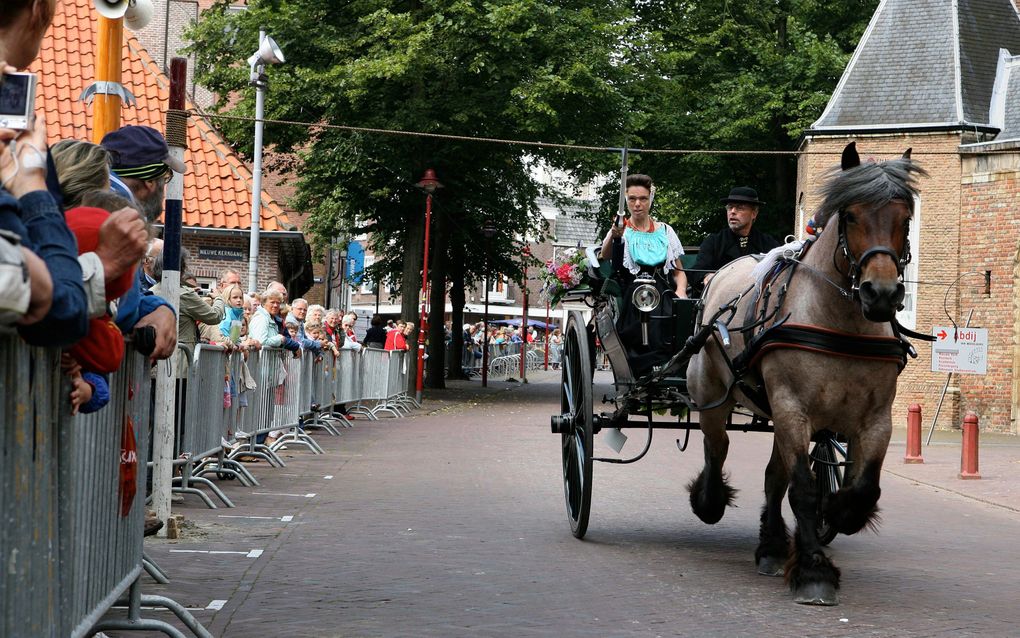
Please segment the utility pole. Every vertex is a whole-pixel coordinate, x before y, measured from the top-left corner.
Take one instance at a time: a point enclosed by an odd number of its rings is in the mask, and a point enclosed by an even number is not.
[[[165,524],[158,534],[165,538],[168,527],[167,522],[171,512],[172,470],[175,429],[175,396],[178,352],[174,352],[168,360],[157,365],[154,431],[153,436],[153,479],[152,504],[157,516]],[[161,293],[179,315],[181,234],[183,206],[183,175],[171,170],[171,180],[167,186],[163,247],[164,267],[161,284]],[[187,79],[187,63],[185,58],[176,57],[171,60],[170,73],[170,102],[167,117],[166,137],[171,156],[183,161],[187,142],[187,113],[185,109],[185,95]],[[193,393],[201,388],[192,388]]]

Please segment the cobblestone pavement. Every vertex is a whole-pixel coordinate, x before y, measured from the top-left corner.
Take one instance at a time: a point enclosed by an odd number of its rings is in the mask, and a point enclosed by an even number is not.
[[[739,498],[717,526],[704,526],[690,511],[684,484],[701,469],[700,436],[693,434],[688,452],[677,451],[674,432],[658,431],[647,458],[630,466],[595,465],[592,523],[584,542],[571,537],[564,512],[558,438],[549,433],[548,416],[559,404],[553,373],[538,373],[526,387],[500,383],[483,393],[476,382],[437,393],[415,417],[361,422],[338,438],[316,435],[327,452],[323,457],[289,449],[286,469],[250,466],[263,485],[252,489],[225,482],[236,508],[207,510],[192,496],[175,509],[190,521],[183,540],[147,540],[146,551],[170,574],[173,582],[163,587],[143,576],[144,593],[167,595],[188,606],[214,636],[346,636],[1016,636],[1020,613],[1017,603],[1020,447],[1015,439],[986,439],[982,452],[982,481],[958,481],[959,451],[950,432],[925,449],[925,465],[903,465],[902,431],[891,447],[884,480],[880,531],[835,539],[830,552],[844,573],[840,605],[831,609],[796,606],[781,580],[756,575],[753,562],[763,471],[772,442],[767,434],[733,433],[728,466]],[[643,433],[634,432],[625,452],[633,453],[643,445]],[[146,609],[145,616],[171,621],[169,613]]]

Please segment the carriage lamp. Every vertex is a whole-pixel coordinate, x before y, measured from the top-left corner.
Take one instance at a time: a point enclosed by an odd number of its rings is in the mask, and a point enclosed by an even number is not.
[[[647,346],[649,341],[648,336],[648,329],[651,311],[658,307],[660,300],[660,294],[656,288],[652,277],[646,274],[641,274],[635,281],[636,286],[632,295],[632,302],[637,309],[641,312],[641,323],[642,345]]]
[[[637,309],[642,312],[650,312],[658,306],[660,299],[660,295],[654,284],[654,280],[650,277],[644,276],[634,280],[637,285],[632,295],[632,302]]]

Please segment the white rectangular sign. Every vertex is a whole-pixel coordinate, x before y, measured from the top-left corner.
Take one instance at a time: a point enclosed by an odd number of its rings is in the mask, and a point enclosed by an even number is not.
[[[932,344],[932,372],[940,372],[985,375],[987,370],[988,330],[979,328],[955,328],[951,326],[939,326],[933,328],[933,335],[937,338]]]

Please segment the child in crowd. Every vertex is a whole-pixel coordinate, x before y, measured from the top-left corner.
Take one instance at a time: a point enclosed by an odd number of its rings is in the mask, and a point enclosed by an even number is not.
[[[62,358],[62,369],[71,377],[72,389],[70,399],[73,413],[90,413],[99,410],[109,402],[109,389],[106,375],[117,370],[123,358],[125,349],[123,337],[108,311],[101,316],[90,320],[88,335],[68,349],[66,358]],[[79,254],[94,251],[99,243],[99,228],[111,214],[107,211],[99,208],[77,207],[67,211],[64,216],[68,227],[77,239]],[[136,271],[132,267],[113,282],[107,282],[105,293],[107,302],[118,299],[132,287]]]
[[[285,324],[287,330],[291,338],[297,340],[300,327],[295,318],[289,317],[288,318]]]
[[[305,333],[307,338],[324,343],[324,349],[332,352],[337,356],[339,353],[339,348],[331,341],[327,337],[323,324],[319,323],[305,323]]]
[[[236,283],[226,287],[221,294],[225,304],[224,318],[219,325],[220,334],[234,344],[239,344],[241,340],[241,330],[245,319],[244,296],[242,289]]]

